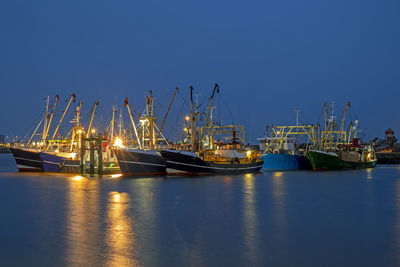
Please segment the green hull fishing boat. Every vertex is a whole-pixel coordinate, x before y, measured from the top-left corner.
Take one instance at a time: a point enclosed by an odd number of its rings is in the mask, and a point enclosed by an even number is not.
[[[367,152],[360,150],[362,152],[356,151],[340,151],[339,153],[322,151],[315,150],[311,150],[307,152],[307,156],[312,166],[313,170],[335,170],[352,169],[375,168],[377,160],[373,151],[369,151]]]
[[[336,116],[334,116],[334,103],[332,103],[331,115],[329,119],[327,119],[327,103],[325,103],[325,130],[321,132],[321,142],[318,149],[308,151],[307,156],[312,166],[313,170],[333,170],[356,169],[373,168],[376,166],[377,160],[375,152],[371,144],[360,144],[358,136],[358,120],[355,120],[354,125],[350,124],[349,130],[349,134],[343,130],[344,123],[347,111],[350,105],[350,102],[348,102],[345,109],[339,130],[335,130],[336,126]],[[354,134],[351,142],[351,138],[352,133]]]

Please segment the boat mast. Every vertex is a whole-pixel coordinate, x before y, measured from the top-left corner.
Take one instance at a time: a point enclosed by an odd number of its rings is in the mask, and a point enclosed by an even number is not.
[[[32,139],[36,133],[41,124],[43,120],[43,117],[35,129],[33,133],[27,143],[27,145],[29,145]]]
[[[113,141],[114,139],[114,125],[115,117],[115,113],[117,110],[115,105],[113,105],[112,112],[111,130],[110,141]]]
[[[194,123],[193,108],[193,86],[188,87],[190,88],[190,132],[191,130],[190,134],[191,150],[192,151],[193,151],[194,143],[194,131],[193,127]]]
[[[155,139],[156,144],[157,146],[157,143],[159,136],[160,135],[162,130],[167,117],[173,102],[177,91],[178,91],[178,87],[177,86],[175,90],[172,98],[166,113],[161,126]]]
[[[75,101],[76,96],[75,96],[74,92],[71,96],[71,97],[63,114],[54,132],[52,136],[51,141],[53,141],[55,136],[56,136],[58,130],[61,123],[62,123],[63,119],[65,116],[66,112],[67,112],[70,105],[73,100]],[[49,147],[50,145],[50,141],[48,146]]]
[[[45,111],[46,109],[44,116],[44,122],[42,136],[42,143],[44,144],[46,138],[46,134],[48,121],[48,117],[49,101],[49,95],[48,95],[46,100],[45,101],[46,105],[45,106]]]
[[[345,109],[344,114],[342,119],[341,124],[339,131],[339,134],[338,134],[335,146],[335,148],[337,147],[339,140],[342,134],[342,130],[343,128],[344,122],[347,112],[348,109],[350,105],[350,101],[348,101]]]
[[[324,103],[325,119],[325,126],[323,138],[323,148],[325,149],[327,145],[327,102]]]
[[[198,137],[198,126],[197,128],[198,121],[198,117],[199,113],[198,109],[199,107],[199,103],[198,99],[199,97],[199,93],[196,93],[195,96],[194,111],[195,109],[194,118],[194,138],[193,145],[194,143],[192,150],[193,148],[193,152],[194,151],[196,144],[195,142],[199,143]]]
[[[133,119],[133,116],[132,116],[128,102],[128,98],[126,97],[124,104],[127,107],[131,122],[133,126],[137,140],[138,144],[140,149],[142,149],[142,146],[140,140],[138,136],[137,129]],[[120,127],[120,131],[121,131],[121,127]],[[122,118],[122,116],[119,117]],[[120,126],[122,125],[122,122],[121,124]]]
[[[91,118],[87,132],[86,136],[87,138],[89,137],[92,124],[93,120],[97,105],[98,105],[98,100],[96,100],[93,107],[92,112]]]
[[[46,138],[47,138],[50,127],[56,106],[59,100],[59,96],[57,94],[55,100],[53,107],[47,127],[43,142],[45,146],[45,150],[47,150],[46,142]]]
[[[149,90],[149,96],[147,100],[147,111],[149,116],[147,118],[149,122],[149,149],[151,150],[154,148],[155,140],[154,119],[155,119],[153,115],[153,101],[152,90]]]
[[[74,122],[75,122],[75,126],[73,126],[71,141],[70,147],[70,151],[73,151],[73,147],[75,138],[75,136],[79,136],[77,138],[77,144],[79,148],[81,142],[80,142],[82,131],[82,129],[80,129],[80,117],[82,102],[80,101],[76,109],[76,115],[75,120],[71,121]]]
[[[210,127],[209,142],[209,148],[212,149],[213,147],[213,122],[214,124],[213,117],[213,111],[215,108],[216,107],[211,107],[210,116],[209,129]]]
[[[329,149],[331,149],[333,141],[333,130],[335,122],[334,110],[335,104],[336,103],[332,102],[331,107],[331,115],[329,119],[330,124],[330,128],[329,145]]]
[[[347,144],[350,144],[351,135],[353,126],[352,122],[350,122],[349,130],[348,141],[347,139]]]
[[[197,144],[199,140],[198,139],[197,122],[198,110],[198,98],[199,94],[197,93],[195,93],[195,101],[193,101],[193,93],[194,89],[193,86],[190,86],[190,94],[191,108],[190,117],[191,125],[190,123],[191,133],[191,137],[190,135],[191,141],[191,151],[194,152],[195,150],[196,144]]]
[[[122,116],[122,107],[120,110],[118,125],[119,131],[119,135],[121,138],[122,134],[123,123]]]
[[[298,125],[299,127],[299,114],[301,114],[301,110],[297,108],[295,109],[296,115],[296,126],[297,130],[296,141],[296,145],[298,142],[299,130]]]
[[[213,101],[215,93],[215,92],[219,92],[219,85],[216,83],[213,90],[211,97],[209,99],[209,104],[207,109],[207,113],[205,118],[204,127],[203,125],[203,130],[200,137],[198,147],[200,151],[201,148],[201,144],[203,139],[209,122],[208,119],[210,114]]]

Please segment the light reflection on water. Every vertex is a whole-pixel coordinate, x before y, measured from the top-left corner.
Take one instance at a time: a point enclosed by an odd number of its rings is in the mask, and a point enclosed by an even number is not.
[[[135,236],[133,232],[133,227],[132,222],[128,215],[128,211],[130,203],[129,195],[125,192],[110,192],[108,200],[107,219],[108,224],[106,232],[106,241],[108,248],[106,255],[106,266],[139,266],[135,256],[132,252],[134,249]]]
[[[100,262],[98,256],[100,254],[101,244],[100,226],[101,220],[99,208],[99,181],[96,179],[88,179],[81,176],[75,176],[70,178],[68,186],[67,213],[67,245],[68,249],[66,254],[67,258],[66,262],[67,262],[71,265],[86,265]]]
[[[272,179],[272,193],[274,206],[275,232],[275,236],[278,242],[283,243],[286,239],[286,229],[287,225],[286,214],[287,213],[286,208],[286,201],[285,197],[286,193],[285,188],[285,181],[284,172],[274,172]]]
[[[66,261],[69,265],[76,266],[98,265],[103,262],[108,266],[135,266],[139,265],[135,257],[134,250],[134,243],[135,237],[133,231],[133,225],[128,213],[130,202],[128,193],[113,191],[109,193],[107,200],[105,227],[105,237],[101,228],[102,216],[99,191],[100,179],[89,179],[82,176],[74,176],[70,178],[68,201],[67,246]],[[105,254],[102,247],[105,247]]]
[[[395,235],[396,250],[399,252],[400,252],[400,177],[397,181],[396,188],[396,200],[395,204],[396,210],[396,217],[395,230],[396,234]],[[398,253],[396,255],[397,266],[400,266],[400,253]]]
[[[257,243],[258,238],[257,235],[257,220],[256,201],[255,178],[253,174],[247,174],[243,176],[244,181],[244,185],[243,190],[244,195],[243,212],[243,222],[245,237],[246,248],[243,252],[245,253],[245,257],[251,261],[259,261],[259,255],[257,255],[258,250]]]
[[[142,265],[147,266],[255,266],[400,266],[400,169],[396,166],[383,166],[376,169],[335,172],[271,172],[255,175],[185,178],[113,179],[87,178],[80,176],[22,174],[10,175],[0,174],[1,215],[0,226],[0,259],[3,266],[17,265],[122,266]],[[21,251],[28,251],[26,258],[21,257]]]
[[[367,170],[366,168],[367,175],[367,179],[372,179],[373,177],[373,168],[368,168]]]

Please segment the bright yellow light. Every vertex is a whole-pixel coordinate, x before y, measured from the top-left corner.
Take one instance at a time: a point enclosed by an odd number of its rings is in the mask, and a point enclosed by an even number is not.
[[[94,134],[96,131],[97,130],[93,129],[90,131]]]
[[[113,178],[117,178],[122,177],[122,174],[114,174],[110,176]]]
[[[32,145],[35,146],[36,144],[37,143],[33,142]]]
[[[190,116],[186,116],[185,119],[187,121],[189,121],[190,118],[188,117]]]
[[[188,131],[188,130],[185,126],[184,131]]]
[[[58,148],[56,151],[55,149],[55,153],[59,153],[59,152]]]
[[[119,202],[121,197],[119,193],[115,193],[113,197],[114,197],[114,201]]]
[[[275,172],[273,176],[276,177],[282,177],[283,176],[283,172]]]
[[[123,145],[122,144],[122,140],[118,137],[115,139],[114,146],[118,147],[122,147]]]
[[[79,134],[82,133],[82,130],[79,129],[78,132]]]
[[[280,131],[277,131],[277,135],[281,134],[280,133]]]
[[[252,152],[253,151],[247,151],[246,154],[247,152],[247,157],[250,157]]]
[[[70,157],[74,159],[76,157],[76,153],[74,152],[70,154],[72,156]]]
[[[77,175],[79,176],[75,176],[71,178],[72,180],[77,181],[81,181],[84,177]]]

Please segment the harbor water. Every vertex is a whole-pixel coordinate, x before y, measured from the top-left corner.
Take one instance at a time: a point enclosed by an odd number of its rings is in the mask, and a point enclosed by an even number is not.
[[[366,170],[321,172],[306,171],[276,172],[231,176],[126,179],[117,175],[100,178],[92,178],[62,174],[0,173],[0,261],[2,266],[62,266],[66,265],[83,266],[302,266],[400,266],[400,166],[388,165]]]

